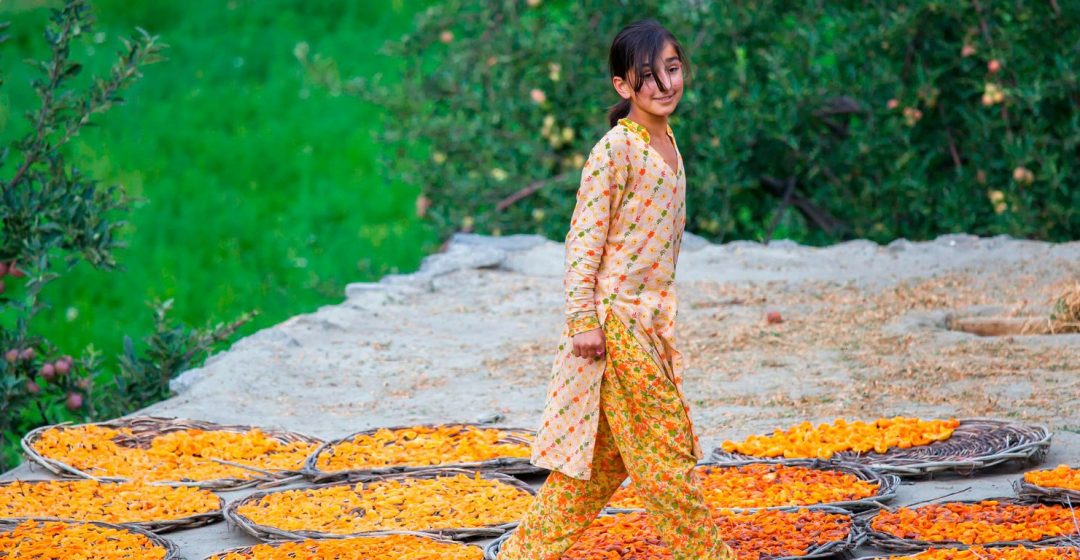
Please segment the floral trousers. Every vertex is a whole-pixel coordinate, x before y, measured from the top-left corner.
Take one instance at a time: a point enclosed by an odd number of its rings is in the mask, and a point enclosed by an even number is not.
[[[607,364],[601,384],[600,415],[590,480],[579,480],[555,471],[550,474],[518,527],[500,548],[498,560],[558,560],[581,536],[629,474],[648,511],[650,520],[676,560],[726,560],[735,558],[734,553],[721,539],[707,507],[695,472],[691,430],[686,411],[672,382],[613,313],[604,320]]]

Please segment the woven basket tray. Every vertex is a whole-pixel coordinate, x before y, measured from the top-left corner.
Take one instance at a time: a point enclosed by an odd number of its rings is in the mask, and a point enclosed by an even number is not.
[[[453,544],[465,547],[481,548],[474,545],[467,544],[437,536],[425,533],[405,531],[388,531],[380,534],[382,535],[397,534],[407,534],[425,538],[430,540],[447,544]],[[240,547],[229,549],[209,555],[203,560],[214,560],[231,553],[240,554],[250,554],[256,545]],[[292,541],[278,541],[270,543],[264,543],[260,546],[267,546],[278,547]],[[351,537],[349,539],[356,539],[371,538],[379,535],[363,535],[365,536]],[[318,539],[321,540],[336,540],[334,539]]]
[[[866,537],[868,545],[887,551],[906,552],[918,552],[932,547],[939,548],[965,548],[970,545],[955,541],[947,541],[933,542],[914,539],[907,539],[873,529],[870,524],[881,511],[861,513],[855,519],[861,531]],[[979,545],[987,547],[996,547],[1018,545],[1041,548],[1068,545],[1080,535],[1074,534],[1060,537],[1047,538],[1036,542],[1020,540],[1016,541],[999,541]],[[1027,501],[1010,498],[986,498],[977,500],[952,500],[945,502],[937,502],[931,505],[938,505],[946,503],[966,503],[971,504],[987,501],[996,501],[1004,504],[1027,505],[1037,505]]]
[[[858,525],[852,518],[851,530],[845,540],[830,542],[808,550],[806,554],[799,556],[788,556],[768,557],[762,556],[762,560],[794,560],[839,557],[860,545],[865,540]],[[496,560],[502,545],[513,533],[509,532],[487,544],[485,548],[485,560]],[[829,506],[809,506],[804,508],[799,507],[783,508],[789,510],[805,509],[840,514],[852,517],[851,511]],[[599,514],[603,516],[620,515],[619,513],[605,513]]]
[[[229,503],[224,510],[224,515],[227,521],[256,538],[264,541],[295,540],[310,538],[343,538],[398,533],[402,530],[366,531],[347,535],[328,533],[315,530],[290,531],[270,526],[260,525],[238,513],[238,509],[247,503],[256,501],[267,495],[277,492],[301,490],[309,490],[337,486],[353,486],[361,483],[365,489],[371,483],[385,481],[411,479],[430,479],[462,474],[473,476],[478,472],[460,469],[440,468],[414,472],[386,475],[359,482],[339,482],[294,489],[254,493],[242,499]],[[454,539],[464,539],[478,537],[496,537],[517,526],[518,520],[504,524],[472,528],[459,528],[439,529],[419,528],[414,532]],[[532,495],[537,492],[525,483],[509,475],[490,473],[480,473],[481,478],[496,481],[522,490]]]
[[[839,508],[854,512],[884,507],[884,503],[893,499],[900,484],[900,478],[894,475],[881,473],[860,465],[823,461],[812,459],[793,459],[768,461],[757,460],[747,461],[733,461],[722,463],[708,461],[700,462],[697,466],[731,467],[735,468],[746,465],[762,463],[804,467],[819,470],[828,470],[844,472],[853,475],[862,480],[878,483],[878,493],[874,496],[857,500],[816,504],[771,506],[762,508],[725,508],[740,511],[750,511],[760,509],[789,509],[793,507],[828,506]],[[643,508],[627,508],[607,507],[604,511],[608,513],[627,513],[640,510]]]
[[[918,553],[913,554],[897,555],[876,555],[856,557],[854,560],[916,560]],[[1035,548],[1047,550],[1060,550],[1063,554],[1069,552],[1076,554],[1080,554],[1080,547],[1075,546],[1059,547],[1054,547],[1034,546],[1028,545],[1027,548]],[[999,546],[985,547],[986,548],[1003,548]]]
[[[941,472],[953,472],[969,476],[976,471],[1010,461],[1042,462],[1049,448],[1052,434],[1043,426],[1029,425],[993,419],[973,418],[961,420],[951,437],[947,440],[907,449],[891,449],[884,454],[844,452],[835,454],[832,460],[863,465],[878,471],[904,477],[919,477]],[[712,460],[721,463],[746,460],[769,460],[736,453],[728,453],[717,447],[710,456]]]
[[[225,502],[219,495],[218,499],[219,503],[218,509],[214,511],[171,520],[116,523],[117,526],[138,528],[151,532],[160,534],[178,530],[190,529],[214,523],[223,519],[222,512]],[[30,519],[80,522],[78,520],[56,517],[46,517],[34,516],[34,517],[0,518],[0,522],[11,522],[16,523]],[[0,482],[0,488],[17,483],[28,484],[46,484],[58,481],[50,480],[26,480],[22,481],[13,480]],[[102,481],[103,484],[119,484],[115,481]]]
[[[156,546],[163,549],[167,552],[162,560],[180,560],[179,549],[173,542],[153,533],[141,528],[129,526],[122,526],[108,523],[96,522],[67,521],[44,518],[32,518],[31,520],[42,522],[47,521],[61,521],[68,524],[91,524],[112,529],[141,534],[146,537]],[[0,521],[0,533],[6,532],[14,529],[18,522]]]
[[[325,442],[308,457],[302,471],[305,477],[316,483],[347,480],[352,481],[364,481],[386,475],[430,470],[434,468],[455,468],[515,475],[545,472],[545,469],[532,465],[527,458],[500,458],[478,462],[449,463],[434,465],[399,465],[361,469],[352,469],[330,472],[322,471],[318,466],[319,457],[338,444],[362,436],[372,435],[381,430],[402,430],[419,427],[433,428],[451,426],[463,426],[487,429],[500,429],[508,434],[500,442],[529,445],[536,432],[517,428],[509,428],[477,423],[456,423],[454,424],[422,424],[369,429],[332,441]]]
[[[323,440],[292,432],[260,428],[246,425],[224,425],[188,419],[143,416],[115,419],[110,421],[69,426],[74,427],[92,425],[115,429],[131,429],[134,435],[121,443],[134,447],[144,445],[155,437],[172,432],[193,429],[210,431],[217,430],[243,432],[258,429],[281,442],[288,443],[299,441],[319,445]],[[218,462],[251,470],[252,474],[249,478],[229,478],[204,481],[155,481],[155,483],[179,486],[191,486],[221,491],[257,487],[264,488],[285,484],[303,478],[299,470],[269,471],[225,461]],[[65,463],[42,456],[33,448],[33,444],[49,429],[68,426],[68,422],[35,429],[26,434],[21,441],[22,450],[30,460],[43,466],[55,475],[66,478],[81,478],[105,481],[127,481],[122,477],[94,476]]]
[[[1032,484],[1028,482],[1022,477],[1013,481],[1013,487],[1019,498],[1029,500],[1034,500],[1042,502],[1052,502],[1064,504],[1070,506],[1080,506],[1080,491],[1063,488],[1053,487],[1044,487]]]

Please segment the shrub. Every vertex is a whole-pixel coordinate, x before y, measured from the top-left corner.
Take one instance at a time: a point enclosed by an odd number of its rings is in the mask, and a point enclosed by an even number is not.
[[[139,352],[127,336],[118,372],[103,371],[100,356],[91,346],[83,357],[74,358],[30,330],[31,318],[49,305],[43,297],[45,286],[83,262],[103,271],[119,269],[113,251],[122,246],[114,234],[124,223],[118,219],[132,202],[118,186],[102,186],[69,162],[65,147],[94,116],[123,101],[119,93],[140,77],[140,67],[160,60],[163,44],[143,31],[125,43],[108,77],[91,79],[84,89],[75,81],[83,66],[68,57],[73,40],[92,31],[93,18],[86,0],[69,0],[54,12],[45,34],[52,56],[35,64],[42,76],[31,83],[40,100],[39,108],[28,115],[32,128],[0,155],[0,168],[6,172],[0,183],[0,312],[14,320],[0,329],[0,432],[4,444],[0,449],[0,470],[14,463],[17,437],[41,424],[124,414],[167,396],[169,378],[188,367],[215,343],[228,338],[239,324],[249,319],[248,314],[232,325],[218,325],[197,331],[171,321],[166,316],[172,302],[154,303],[156,328]],[[8,166],[8,154],[16,155]]]
[[[387,48],[410,65],[400,85],[358,78],[337,85],[388,108],[395,117],[381,138],[403,154],[414,145],[426,147],[427,158],[395,157],[384,162],[386,173],[425,189],[418,206],[444,234],[458,229],[498,233],[534,231],[560,238],[565,231],[584,155],[606,130],[605,108],[617,100],[608,80],[606,59],[609,42],[620,27],[644,16],[656,16],[680,38],[693,62],[693,78],[672,123],[688,166],[688,228],[715,239],[778,236],[822,244],[856,236],[885,241],[900,237],[921,239],[956,231],[1065,241],[1080,236],[1080,170],[1075,163],[1080,143],[1080,4],[1073,2],[1006,3],[975,0],[883,2],[698,1],[554,2],[505,0],[482,3],[450,0],[419,15],[413,32]],[[791,187],[787,202],[798,211],[784,211],[783,195]],[[307,62],[313,76],[320,78],[320,66]]]

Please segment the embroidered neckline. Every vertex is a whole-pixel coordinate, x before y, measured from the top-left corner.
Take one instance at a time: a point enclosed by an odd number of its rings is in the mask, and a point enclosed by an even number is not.
[[[650,143],[651,137],[646,127],[626,117],[619,119],[618,123],[630,130],[636,133],[648,144]],[[673,138],[674,134],[669,124],[667,127],[667,133]]]

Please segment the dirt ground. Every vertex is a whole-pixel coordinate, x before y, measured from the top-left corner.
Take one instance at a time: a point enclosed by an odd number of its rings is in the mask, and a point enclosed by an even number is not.
[[[1080,280],[1080,242],[1058,244],[956,235],[922,243],[899,241],[883,246],[861,240],[818,249],[781,241],[768,246],[744,241],[715,246],[690,235],[685,242],[677,273],[680,304],[677,336],[687,363],[684,385],[704,447],[800,422],[901,415],[1008,418],[1046,425],[1056,433],[1047,463],[1080,463],[1080,334],[983,337],[948,329],[952,317],[1049,317],[1055,298]],[[489,237],[458,235],[445,252],[429,258],[419,272],[348,287],[345,300],[260,331],[174,381],[179,394],[140,413],[278,427],[330,438],[377,426],[498,418],[501,425],[534,428],[540,417],[548,376],[562,322],[562,245],[533,236]],[[1007,484],[1017,476],[1015,469],[996,469],[986,477],[946,477],[903,487],[897,503],[908,503],[958,491],[964,499],[1012,494]],[[188,558],[197,560],[214,551],[255,542],[220,525],[172,534]],[[23,466],[1,478],[38,476]],[[772,325],[764,319],[769,311],[778,311],[784,322]]]

